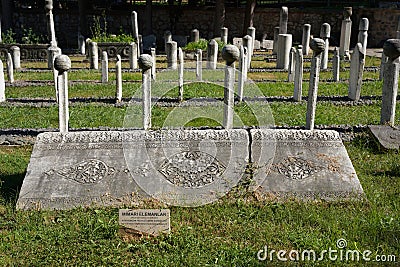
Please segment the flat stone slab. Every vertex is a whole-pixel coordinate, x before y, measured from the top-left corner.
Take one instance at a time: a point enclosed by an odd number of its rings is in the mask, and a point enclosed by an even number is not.
[[[384,149],[389,149],[387,150],[393,149],[397,150],[400,149],[400,129],[392,127],[388,125],[370,125],[368,127],[372,134]]]
[[[362,198],[363,190],[356,173],[338,133],[330,130],[278,130],[258,129],[251,131],[252,142],[251,147],[251,158],[256,170],[254,177],[256,191],[262,198],[296,198],[304,200],[317,199],[333,200],[354,199]]]
[[[135,206],[145,199],[153,198],[171,205],[196,206],[211,202],[221,197],[237,184],[244,172],[248,161],[249,136],[245,130],[179,130],[145,131],[93,131],[62,133],[49,132],[38,135],[17,203],[17,209],[68,209],[81,206],[85,207],[102,206]]]

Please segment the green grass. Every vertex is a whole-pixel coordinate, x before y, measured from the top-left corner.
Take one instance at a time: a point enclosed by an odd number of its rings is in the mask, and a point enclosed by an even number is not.
[[[276,258],[273,262],[261,262],[256,259],[257,252],[267,245],[269,249],[298,250],[312,249],[319,251],[330,248],[336,249],[336,242],[340,237],[347,240],[349,249],[372,250],[371,258],[378,254],[394,254],[398,256],[400,252],[400,224],[399,205],[400,171],[397,152],[381,152],[366,134],[350,143],[345,144],[365,192],[368,202],[302,203],[291,201],[285,203],[257,201],[237,197],[234,193],[215,203],[196,208],[171,207],[171,234],[154,238],[130,239],[118,231],[118,210],[109,208],[99,209],[77,209],[69,211],[14,211],[15,191],[20,184],[29,160],[31,147],[0,147],[0,176],[3,183],[2,190],[14,193],[1,197],[0,212],[0,264],[4,266],[50,265],[143,266],[263,266],[283,266]],[[376,266],[362,262],[333,262],[327,260],[320,262],[301,262],[301,266]],[[387,266],[396,266],[387,262]],[[289,266],[297,266],[293,263]]]
[[[257,201],[257,195],[244,194],[240,187],[215,203],[195,208],[171,207],[171,233],[153,238],[148,237],[136,238],[120,231],[118,223],[118,210],[113,208],[87,209],[78,208],[70,211],[16,211],[15,206],[32,150],[32,146],[0,146],[0,266],[243,266],[398,266],[400,259],[400,170],[399,151],[382,151],[367,133],[363,133],[352,141],[344,143],[365,192],[367,200],[358,202],[296,202]],[[273,262],[257,260],[257,252],[267,246],[271,250],[298,250],[313,249],[318,252],[329,248],[336,249],[336,241],[341,238],[346,239],[350,250],[371,250],[373,257],[380,254],[397,256],[397,263],[321,261],[290,262],[284,264],[275,257]],[[243,103],[235,106],[235,126],[273,124],[294,126],[305,125],[306,103],[275,102],[271,103]],[[107,126],[112,127],[134,126],[141,127],[141,106],[126,107],[97,103],[81,103],[70,106],[70,128]],[[223,106],[201,107],[152,107],[153,127],[179,126],[192,127],[221,125]],[[317,103],[315,124],[378,124],[380,115],[380,100],[370,105],[350,106],[340,106],[325,102]],[[58,128],[58,106],[36,108],[11,106],[6,103],[0,106],[0,128]],[[110,84],[91,83],[71,84],[69,88],[69,97],[111,97],[115,95],[114,74],[110,73]],[[293,83],[277,82],[248,85],[245,90],[245,96],[293,96]],[[185,85],[184,96],[185,101],[198,97],[223,98],[223,87],[216,84],[194,82]],[[54,97],[53,85],[6,88],[7,97]],[[347,95],[348,83],[319,83],[319,96]],[[151,90],[154,96],[178,97],[177,83],[156,82]],[[16,72],[17,80],[53,80],[52,72]],[[101,80],[100,71],[83,70],[69,73],[70,80]],[[364,82],[361,95],[381,95],[382,82]],[[123,89],[124,97],[141,96],[140,83],[126,83]],[[288,73],[253,73],[248,76],[285,81]],[[165,71],[157,74],[160,80],[177,80],[177,72]],[[223,79],[223,70],[216,73],[205,71],[202,76],[207,80]],[[124,80],[141,80],[141,73],[124,73]],[[367,65],[379,65],[380,61],[367,57]],[[195,72],[185,72],[185,78],[195,80]],[[44,63],[28,62],[29,67],[43,67]],[[149,203],[142,208],[160,208],[159,204]],[[400,110],[396,109],[396,125],[400,124]],[[303,96],[307,95],[308,83],[303,83]],[[320,75],[328,77],[331,73],[325,72]],[[262,66],[265,61],[256,62]],[[377,73],[367,73],[375,77]],[[80,62],[81,66],[88,63]]]
[[[276,125],[300,126],[305,125],[306,103],[297,104],[286,102],[276,102],[271,104],[253,103],[243,104],[235,106],[235,112],[241,119],[236,118],[234,122],[236,126],[246,125],[250,126],[255,125],[263,126],[270,123],[272,118]],[[127,127],[141,127],[141,105],[136,105],[129,109],[125,107],[108,106],[95,103],[89,104],[77,104],[70,107],[70,119],[69,124],[71,128],[102,127],[122,127],[126,114],[133,117]],[[317,104],[315,125],[338,125],[343,124],[358,125],[379,124],[380,114],[380,100],[371,105],[351,106],[340,106],[325,102]],[[0,111],[1,120],[0,128],[58,128],[58,106],[38,108],[29,107],[1,106]],[[167,126],[184,126],[179,124],[188,119],[201,117],[206,118],[214,118],[218,121],[222,122],[223,108],[222,101],[219,106],[191,107],[166,107],[154,106],[152,110],[153,128],[159,128]],[[199,122],[189,124],[193,127],[207,126],[207,121]],[[400,110],[397,108],[395,125],[400,123]],[[270,117],[270,109],[274,118]],[[208,126],[217,126],[215,123]],[[29,120],[26,119],[29,113]]]

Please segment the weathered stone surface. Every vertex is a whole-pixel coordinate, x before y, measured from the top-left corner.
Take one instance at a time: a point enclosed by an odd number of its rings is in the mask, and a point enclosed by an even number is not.
[[[351,58],[350,73],[349,83],[348,96],[350,99],[358,101],[359,100],[361,95],[362,81],[363,74],[365,63],[365,57],[364,50],[361,43],[358,43],[353,51]]]
[[[389,39],[385,41],[383,47],[383,52],[385,55],[386,56],[390,58],[388,59],[394,60],[400,56],[400,39]]]
[[[262,48],[268,50],[273,50],[274,45],[274,41],[272,40],[262,40],[262,42],[260,44],[260,48]]]
[[[254,176],[257,192],[264,198],[289,198],[294,197],[302,200],[319,199],[332,200],[354,198],[362,198],[363,190],[346,150],[337,132],[316,130],[312,131],[302,130],[261,130],[251,130],[252,142],[251,147],[253,164],[258,167]]]
[[[146,54],[141,54],[138,60],[139,67],[144,71],[145,71],[152,68],[153,64],[153,59],[150,55]]]
[[[381,146],[385,149],[393,149],[397,150],[400,149],[400,131],[398,128],[392,127],[388,125],[370,125],[368,127],[373,136],[377,139]]]
[[[310,41],[311,25],[309,24],[304,24],[303,27],[302,39],[303,55],[308,55],[310,47],[309,48]]]
[[[283,69],[287,70],[289,66],[289,58],[290,52],[292,45],[292,35],[290,34],[279,34],[278,39],[278,43],[277,60],[276,67],[279,69]]]
[[[239,46],[243,45],[243,43],[242,38],[235,37],[234,39],[233,37],[233,45],[238,46],[236,47],[241,47]]]
[[[249,136],[246,130],[173,130],[151,131],[96,131],[61,133],[45,133],[38,135],[17,204],[17,209],[66,209],[82,206],[135,206],[140,201],[151,197],[172,205],[195,206],[211,202],[222,196],[238,183],[245,170],[248,159]]]
[[[133,229],[141,233],[149,234],[155,236],[159,235],[161,232],[166,234],[170,233],[170,210],[168,209],[119,209],[119,224],[127,228]]]
[[[130,44],[128,43],[107,42],[100,42],[96,44],[101,54],[103,51],[107,52],[108,56],[111,58],[116,58],[117,55],[119,55],[123,58],[128,58],[130,53]]]
[[[319,55],[321,53],[325,50],[325,43],[323,39],[317,38],[313,38],[310,43],[310,47],[313,51],[315,55]]]
[[[54,67],[57,71],[61,73],[67,71],[71,68],[71,62],[70,58],[66,55],[60,55],[56,57],[54,61]]]
[[[239,59],[240,53],[239,49],[236,46],[232,45],[227,45],[223,47],[222,52],[222,58],[226,61],[228,65],[230,65],[234,62]]]

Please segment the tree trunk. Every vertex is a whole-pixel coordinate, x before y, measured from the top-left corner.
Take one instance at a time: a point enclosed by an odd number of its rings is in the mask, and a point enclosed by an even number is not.
[[[247,28],[253,26],[253,22],[254,12],[256,4],[256,0],[247,0],[246,4],[245,17],[243,27],[243,35],[246,35],[247,33]]]
[[[223,0],[216,0],[216,4],[214,16],[213,29],[213,36],[215,37],[220,36],[220,32],[222,27],[224,26],[225,16],[225,1]]]

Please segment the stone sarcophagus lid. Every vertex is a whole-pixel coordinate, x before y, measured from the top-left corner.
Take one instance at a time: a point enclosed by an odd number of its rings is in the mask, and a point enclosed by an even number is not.
[[[0,44],[0,56],[1,58],[5,58],[7,57],[7,53],[11,53],[11,49],[9,49],[13,46],[18,46],[20,49],[20,56],[21,60],[47,60],[47,49],[48,49],[50,45],[48,44]]]

